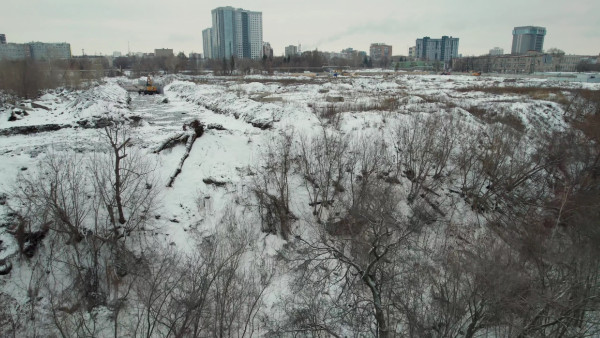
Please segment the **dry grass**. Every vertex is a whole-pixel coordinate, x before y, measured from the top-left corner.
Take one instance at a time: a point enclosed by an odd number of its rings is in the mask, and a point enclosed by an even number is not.
[[[500,123],[505,125],[521,133],[525,131],[525,127],[521,120],[517,117],[513,115],[506,114],[503,112],[498,113],[498,112],[475,106],[471,106],[466,110],[471,114],[481,120],[488,123]]]
[[[565,92],[569,92],[572,96],[579,95],[583,97],[594,97],[598,91],[583,89],[567,89],[561,88],[539,87],[506,86],[505,87],[493,86],[489,87],[477,86],[462,88],[457,89],[458,92],[467,92],[478,91],[491,94],[502,95],[519,95],[528,96],[532,99],[537,100],[543,100],[555,102],[564,106],[568,106],[571,102],[571,98],[567,97],[570,95],[565,95]]]
[[[487,110],[485,109],[474,106],[472,106],[468,108],[467,111],[474,116],[480,119],[484,119],[487,113]]]
[[[453,98],[443,97],[442,98],[430,95],[420,95],[420,97],[428,103],[436,103],[440,104],[448,109],[450,109],[454,108],[458,106],[454,101]]]
[[[309,105],[318,116],[329,118],[337,114],[348,112],[357,112],[380,111],[394,111],[398,109],[400,104],[399,103],[398,97],[385,97],[379,100],[379,102],[364,103],[342,102],[331,102],[326,105],[321,105],[313,103]]]
[[[211,84],[227,82],[247,83],[251,83],[256,82],[265,84],[269,83],[276,83],[284,86],[293,85],[321,83],[328,79],[324,76],[320,78],[262,78],[258,79],[254,78],[232,77],[224,77],[202,78],[193,78],[188,80],[197,84]]]

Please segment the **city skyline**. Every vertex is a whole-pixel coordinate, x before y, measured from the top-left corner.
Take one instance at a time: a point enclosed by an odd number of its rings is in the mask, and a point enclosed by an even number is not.
[[[511,49],[513,27],[532,25],[546,27],[547,31],[543,49],[560,48],[569,54],[598,55],[600,51],[600,22],[594,14],[600,12],[600,2],[583,0],[566,3],[556,0],[523,2],[512,0],[492,4],[458,0],[449,4],[441,1],[425,0],[417,4],[406,1],[395,2],[376,0],[370,2],[333,0],[325,3],[309,0],[303,2],[255,1],[249,4],[241,1],[207,1],[196,4],[176,0],[166,6],[155,0],[147,0],[145,6],[112,0],[90,3],[71,0],[58,0],[51,2],[38,1],[3,4],[1,33],[6,34],[7,42],[24,43],[34,41],[70,43],[73,55],[90,54],[110,55],[114,52],[151,52],[157,48],[171,48],[176,53],[203,53],[202,29],[211,26],[211,9],[227,6],[263,12],[263,41],[270,43],[276,56],[283,55],[285,46],[302,44],[302,50],[340,51],[349,47],[367,52],[371,43],[386,43],[393,47],[394,55],[407,55],[409,47],[414,46],[416,39],[425,36],[460,36],[459,52],[462,56],[487,54],[492,47],[500,47],[507,51]]]

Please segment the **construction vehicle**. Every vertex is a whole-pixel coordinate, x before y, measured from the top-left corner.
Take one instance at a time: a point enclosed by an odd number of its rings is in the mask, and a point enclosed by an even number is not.
[[[158,89],[154,84],[152,78],[149,76],[148,75],[146,82],[146,86],[138,91],[139,94],[150,95],[158,94],[159,93]]]

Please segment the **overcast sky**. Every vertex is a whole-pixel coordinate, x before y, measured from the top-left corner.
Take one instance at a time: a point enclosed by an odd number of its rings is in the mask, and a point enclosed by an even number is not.
[[[263,12],[263,39],[273,47],[275,55],[282,55],[285,46],[302,44],[302,50],[340,51],[348,47],[368,51],[370,43],[381,42],[393,45],[393,55],[407,55],[409,47],[414,45],[416,39],[425,36],[436,38],[446,35],[460,38],[459,51],[463,56],[484,54],[494,47],[500,47],[510,54],[513,27],[531,25],[547,27],[544,49],[555,47],[562,49],[568,54],[598,55],[600,51],[600,0],[381,0],[260,0],[248,1],[176,0],[0,0],[0,33],[6,34],[8,42],[23,43],[33,41],[70,43],[73,55],[90,54],[112,54],[113,50],[127,53],[129,44],[130,51],[151,52],[156,48],[171,48],[175,51],[202,53],[202,30],[211,26],[211,10],[222,5]]]

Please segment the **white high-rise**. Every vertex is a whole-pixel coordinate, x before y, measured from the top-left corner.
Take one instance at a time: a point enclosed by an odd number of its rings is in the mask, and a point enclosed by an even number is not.
[[[262,56],[262,48],[263,44],[262,35],[262,13],[258,12],[250,11],[238,8],[229,7],[220,7],[212,10],[212,34],[203,34],[204,44],[206,47],[212,45],[211,51],[212,58],[228,58],[232,56],[239,58],[245,58],[260,59]],[[212,44],[208,40],[212,38]],[[204,55],[208,55],[206,49]]]
[[[213,32],[212,28],[208,28],[202,31],[203,37],[203,45],[204,57],[208,59],[214,58],[213,57]]]

